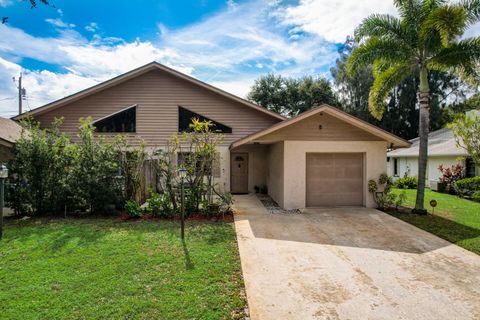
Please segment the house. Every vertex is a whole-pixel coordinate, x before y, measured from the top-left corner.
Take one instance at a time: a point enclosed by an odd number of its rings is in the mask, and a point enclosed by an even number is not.
[[[99,135],[109,135],[123,133],[134,143],[144,140],[147,148],[162,147],[172,134],[184,131],[193,116],[213,121],[216,130],[223,132],[225,138],[219,149],[221,159],[216,178],[217,182],[232,193],[246,193],[262,187],[283,207],[288,209],[315,206],[351,205],[373,207],[375,203],[368,193],[367,180],[374,179],[386,171],[386,148],[408,147],[410,143],[383,130],[327,105],[320,106],[289,120],[278,114],[155,62],[153,62],[95,86],[18,116],[17,120],[29,115],[39,121],[42,126],[49,126],[55,117],[65,117],[61,129],[75,139],[80,117],[92,116]]]
[[[437,181],[442,175],[438,168],[440,165],[449,166],[460,164],[465,167],[465,175],[469,177],[480,174],[480,168],[475,166],[475,164],[463,148],[457,146],[452,130],[448,128],[444,128],[429,133],[427,170],[426,174],[427,186]],[[412,143],[410,147],[401,149],[393,150],[387,153],[388,169],[387,173],[395,178],[409,176],[417,176],[418,170],[419,137],[409,141]]]
[[[16,122],[10,119],[0,117],[0,164],[5,162],[11,159],[12,155],[11,151],[13,147],[17,140],[21,137],[22,127]]]

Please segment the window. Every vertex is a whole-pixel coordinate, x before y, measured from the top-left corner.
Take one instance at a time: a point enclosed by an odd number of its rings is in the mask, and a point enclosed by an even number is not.
[[[109,133],[107,132],[120,133],[127,133],[136,132],[136,106],[133,106],[126,109],[121,110],[118,112],[95,121],[93,124],[96,128],[96,132]]]
[[[394,158],[394,176],[398,176],[398,158]]]
[[[474,177],[476,174],[476,167],[475,162],[471,159],[473,158],[466,158],[465,163],[465,169],[466,177]]]
[[[223,133],[232,133],[232,128],[210,119],[199,114],[191,111],[180,106],[178,108],[178,120],[179,118],[178,131],[181,132],[191,132],[190,124],[192,123],[192,119],[195,118],[199,119],[201,121],[209,121],[213,124],[211,128],[212,132]]]

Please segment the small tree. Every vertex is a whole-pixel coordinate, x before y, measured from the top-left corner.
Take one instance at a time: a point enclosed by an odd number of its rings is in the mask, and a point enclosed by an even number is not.
[[[92,118],[80,118],[80,129],[79,136],[81,142],[72,146],[69,151],[71,152],[74,163],[70,172],[69,180],[71,193],[78,203],[86,207],[92,212],[99,212],[105,209],[109,205],[118,204],[121,199],[123,182],[120,178],[119,149],[115,142],[108,142],[102,137],[94,138],[94,127],[92,124]]]
[[[466,150],[467,152],[472,158],[476,165],[480,165],[480,117],[476,114],[473,113],[468,115],[459,115],[450,126],[454,134],[457,145]]]

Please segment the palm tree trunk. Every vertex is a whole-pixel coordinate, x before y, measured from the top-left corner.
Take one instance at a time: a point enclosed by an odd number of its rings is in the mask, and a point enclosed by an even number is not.
[[[419,96],[419,102],[420,106],[419,115],[419,147],[418,170],[418,181],[416,201],[414,212],[420,214],[424,214],[427,212],[424,208],[424,198],[426,174],[428,154],[428,145],[429,123],[429,95],[428,72],[426,68],[422,68],[420,72],[420,82],[419,87],[420,91]]]

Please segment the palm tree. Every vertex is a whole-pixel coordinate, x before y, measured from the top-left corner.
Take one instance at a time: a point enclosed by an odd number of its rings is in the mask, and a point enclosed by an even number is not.
[[[360,45],[353,50],[347,62],[347,69],[352,75],[363,66],[369,65],[373,66],[374,81],[370,90],[369,101],[369,111],[376,119],[381,119],[385,110],[386,100],[390,91],[408,77],[419,77],[418,91],[419,103],[419,131],[420,143],[419,150],[418,183],[415,213],[426,213],[424,206],[424,194],[427,158],[427,152],[429,125],[429,87],[428,78],[431,71],[449,72],[478,80],[480,55],[480,37],[461,38],[466,29],[480,19],[480,0],[465,0],[454,3],[449,3],[444,0],[393,0],[399,12],[399,18],[390,15],[376,14],[367,17],[358,27],[355,31],[355,36]]]

